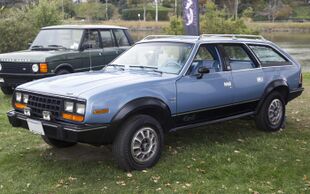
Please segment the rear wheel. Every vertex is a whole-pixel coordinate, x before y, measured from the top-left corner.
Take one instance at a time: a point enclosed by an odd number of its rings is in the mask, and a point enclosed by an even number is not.
[[[6,95],[12,95],[14,91],[14,89],[12,87],[8,86],[1,86],[1,88],[2,92]]]
[[[142,170],[154,166],[158,161],[160,157],[163,147],[163,132],[162,128],[160,124],[157,120],[150,116],[146,115],[136,115],[127,120],[122,126],[120,131],[114,141],[113,146],[113,153],[119,167],[122,169],[130,171],[131,170]]]
[[[275,91],[270,94],[265,100],[261,108],[255,118],[256,124],[258,128],[258,129],[269,132],[274,132],[280,130],[283,125],[285,118],[285,100],[284,102],[283,97],[280,92]]]
[[[70,147],[76,145],[76,143],[74,142],[68,142],[55,139],[47,137],[48,136],[42,136],[42,138],[48,145],[59,148],[63,148]]]

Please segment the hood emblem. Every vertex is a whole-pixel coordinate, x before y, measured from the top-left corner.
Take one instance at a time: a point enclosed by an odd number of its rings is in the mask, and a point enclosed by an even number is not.
[[[22,68],[23,71],[26,71],[26,68]]]

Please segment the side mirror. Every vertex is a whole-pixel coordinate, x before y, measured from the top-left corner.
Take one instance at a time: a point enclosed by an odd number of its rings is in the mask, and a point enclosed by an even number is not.
[[[202,78],[204,74],[206,74],[210,73],[210,72],[209,68],[205,67],[200,67],[198,70],[197,79],[201,79]]]

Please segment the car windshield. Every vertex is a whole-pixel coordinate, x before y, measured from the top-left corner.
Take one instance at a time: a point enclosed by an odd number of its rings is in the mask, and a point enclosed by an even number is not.
[[[50,29],[48,30],[41,30],[35,39],[31,46],[32,51],[33,50],[38,49],[47,49],[45,48],[52,49],[64,49],[77,50],[79,47],[83,32],[83,30],[75,29]]]
[[[123,54],[118,58],[112,62],[111,66],[123,66],[125,69],[130,68],[138,68],[150,70],[154,70],[159,72],[177,74],[180,72],[187,60],[193,47],[193,44],[182,43],[160,42],[152,43],[141,43],[134,46]]]

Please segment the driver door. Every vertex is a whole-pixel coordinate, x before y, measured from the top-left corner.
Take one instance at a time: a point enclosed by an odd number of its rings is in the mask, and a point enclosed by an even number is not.
[[[177,114],[175,119],[177,127],[178,126],[208,121],[221,118],[225,113],[222,107],[231,104],[233,100],[232,76],[230,71],[223,71],[223,64],[216,44],[201,44],[187,74],[176,82],[177,92]],[[198,75],[198,69],[201,67],[206,67],[211,71],[207,74],[204,74],[200,79]]]

